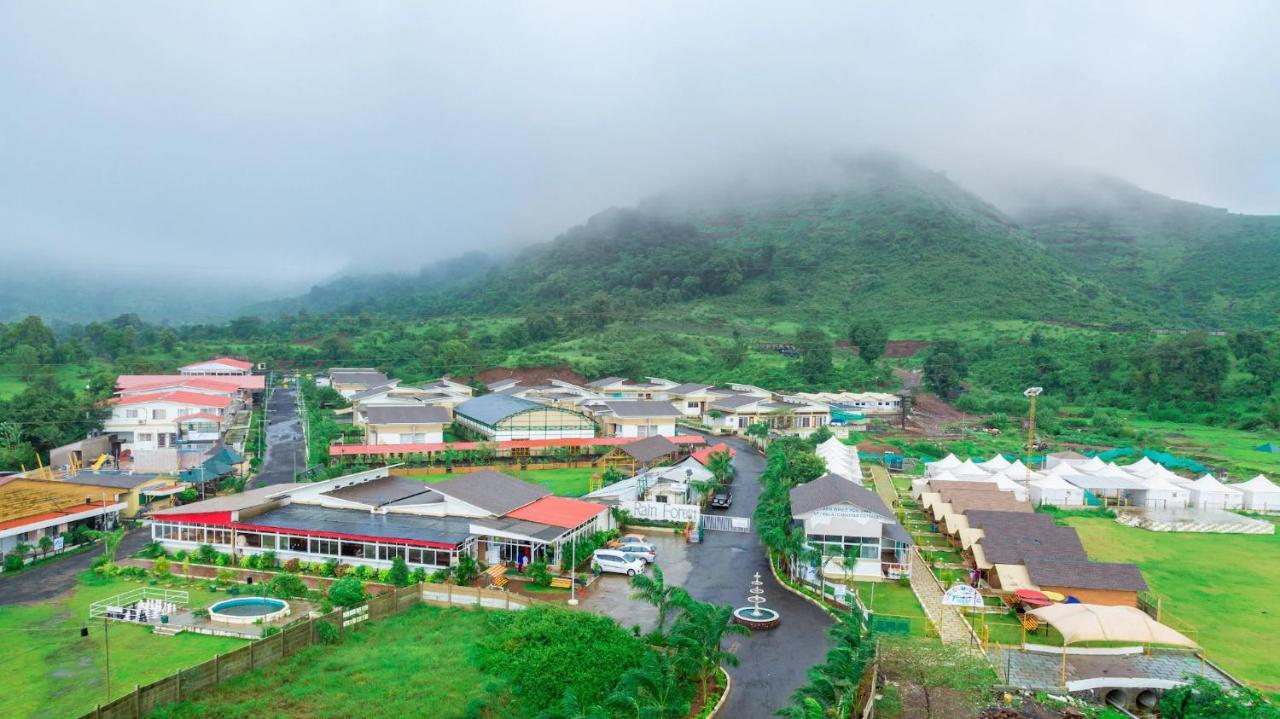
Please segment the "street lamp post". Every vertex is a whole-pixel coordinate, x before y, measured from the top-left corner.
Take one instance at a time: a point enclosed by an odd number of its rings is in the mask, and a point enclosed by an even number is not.
[[[1027,457],[1029,463],[1034,452],[1035,438],[1036,399],[1043,391],[1043,387],[1030,387],[1024,391],[1024,396],[1028,397],[1030,402],[1027,442]],[[1028,462],[1026,475],[1029,483],[1031,476],[1031,469]]]
[[[571,552],[570,579],[569,587],[570,597],[568,601],[568,605],[575,606],[579,603],[576,594],[576,539],[571,541]]]

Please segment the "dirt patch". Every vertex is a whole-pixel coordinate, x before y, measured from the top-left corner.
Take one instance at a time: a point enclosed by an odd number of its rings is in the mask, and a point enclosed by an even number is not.
[[[918,392],[913,396],[911,412],[911,420],[917,426],[928,436],[946,436],[945,426],[954,423],[976,421],[977,417],[962,412],[933,394],[925,392]]]
[[[913,357],[932,344],[930,341],[914,340],[892,340],[887,342],[883,357],[887,359],[896,359]]]
[[[576,372],[566,365],[526,368],[517,368],[495,367],[484,370],[466,379],[470,382],[475,381],[487,384],[506,379],[517,379],[524,383],[539,384],[545,384],[553,379],[582,385],[587,382],[586,378]]]

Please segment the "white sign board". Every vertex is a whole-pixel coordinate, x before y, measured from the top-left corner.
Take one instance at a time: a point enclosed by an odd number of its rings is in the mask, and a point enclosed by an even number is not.
[[[364,621],[368,619],[368,612],[369,610],[367,604],[362,606],[347,610],[343,612],[343,627],[348,627]]]
[[[53,539],[53,547],[54,551],[63,551],[65,544],[64,538],[60,535]]]
[[[620,508],[629,513],[633,519],[643,520],[700,523],[700,509],[698,505],[664,503],[660,502],[629,501],[620,503]]]
[[[945,592],[941,603],[945,605],[979,608],[983,607],[983,600],[981,594],[974,588],[965,584],[956,584],[950,588]]]

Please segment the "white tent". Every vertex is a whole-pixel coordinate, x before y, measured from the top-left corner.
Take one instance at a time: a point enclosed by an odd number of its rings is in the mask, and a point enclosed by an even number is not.
[[[1244,497],[1243,504],[1244,508],[1255,511],[1280,511],[1280,487],[1261,474],[1245,482],[1232,486],[1242,492]]]
[[[1055,474],[1048,474],[1032,480],[1030,484],[1030,495],[1032,503],[1036,505],[1050,505],[1062,507],[1077,507],[1085,505],[1084,491]]]
[[[1002,454],[997,454],[990,459],[978,464],[981,468],[992,472],[1003,471],[1012,465]]]
[[[862,484],[862,474],[859,460],[855,448],[845,444],[833,437],[818,446],[815,453],[824,460],[828,473],[837,475],[858,483]]]
[[[949,454],[940,460],[926,464],[926,472],[931,475],[940,472],[953,469],[961,466],[962,462],[953,454]]]
[[[1209,474],[1206,474],[1194,482],[1191,488],[1191,502],[1196,508],[1237,509],[1242,507],[1244,496],[1241,491],[1228,487]]]
[[[1141,458],[1125,467],[1128,471],[1143,474],[1158,466],[1157,464],[1144,455]]]
[[[989,477],[991,473],[975,464],[970,458],[950,471],[958,477]]]
[[[1049,468],[1048,472],[1061,477],[1079,476],[1084,474],[1075,467],[1077,466],[1067,463],[1059,463]]]
[[[1091,474],[1095,474],[1106,469],[1107,465],[1104,461],[1095,456],[1075,466],[1075,468],[1081,472]]]
[[[1191,492],[1184,487],[1174,484],[1157,473],[1149,477],[1134,477],[1137,481],[1143,485],[1140,498],[1144,506],[1155,509],[1181,509],[1187,506],[1191,497]]]

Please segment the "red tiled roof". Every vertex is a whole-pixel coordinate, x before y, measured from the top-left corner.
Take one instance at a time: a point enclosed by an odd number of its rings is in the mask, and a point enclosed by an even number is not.
[[[110,401],[114,404],[125,405],[140,404],[158,402],[167,402],[205,407],[226,408],[231,404],[231,399],[227,397],[182,391],[172,391],[174,392],[146,394],[115,398]]]
[[[233,393],[241,390],[238,382],[211,377],[193,376],[169,380],[162,380],[135,385],[127,388],[123,391],[138,391],[167,388],[196,388]]]
[[[508,513],[506,517],[535,522],[563,528],[575,528],[608,509],[606,506],[564,497],[546,496]]]
[[[725,443],[721,442],[712,446],[703,448],[692,453],[692,457],[700,463],[706,464],[710,455],[719,452],[727,452],[731,457],[735,456],[734,450]]]
[[[239,369],[251,369],[254,365],[249,362],[232,358],[224,357],[219,357],[214,359],[196,362],[191,364],[185,365],[180,369],[184,369],[207,364],[220,364]]]
[[[469,442],[455,442],[453,443],[429,443],[374,445],[331,445],[330,456],[409,454],[443,451],[447,449],[460,450],[478,449],[484,446],[492,446],[493,443]],[[601,437],[597,438],[527,440],[510,440],[497,442],[497,450],[545,448],[550,447],[561,447],[617,446],[637,441],[642,438]],[[679,435],[666,438],[675,444],[685,446],[695,446],[705,444],[705,438],[695,435]]]
[[[122,375],[117,378],[116,383],[117,389],[122,390],[132,389],[152,383],[163,382],[180,382],[202,378],[197,376],[173,374],[174,375]],[[258,391],[265,389],[265,375],[220,375],[215,378],[206,377],[202,379],[215,379],[220,382],[235,383],[241,390]]]

